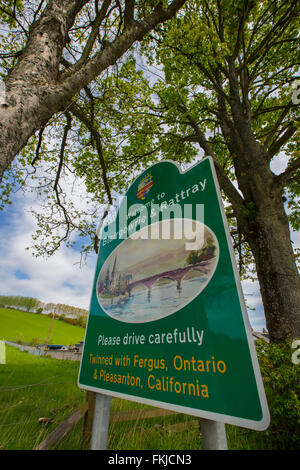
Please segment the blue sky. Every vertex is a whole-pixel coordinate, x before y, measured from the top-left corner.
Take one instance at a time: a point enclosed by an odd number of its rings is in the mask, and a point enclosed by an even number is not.
[[[32,245],[32,236],[36,228],[36,222],[30,211],[31,208],[37,209],[38,203],[30,193],[26,195],[18,191],[13,198],[13,204],[0,213],[0,254],[1,258],[0,269],[0,294],[29,296],[37,298],[44,302],[62,303],[87,309],[89,308],[90,299],[96,261],[96,255],[92,254],[88,257],[85,264],[80,267],[80,253],[75,249],[63,247],[54,255],[47,259],[34,257],[31,251],[25,250]],[[242,283],[243,292],[249,309],[248,313],[250,324],[254,330],[261,331],[265,325],[265,321],[258,282],[247,281]],[[273,168],[277,173],[283,171],[286,163],[283,159],[279,159],[273,163]],[[292,233],[292,238],[297,246],[300,246],[300,238],[299,233]]]
[[[79,268],[80,254],[77,250],[63,247],[52,257],[47,259],[34,257],[31,251],[25,250],[32,245],[31,237],[36,228],[36,222],[30,211],[31,207],[37,208],[37,203],[30,194],[25,197],[20,192],[13,196],[13,204],[0,213],[0,254],[1,258],[0,269],[0,294],[29,296],[35,297],[44,302],[62,303],[88,309],[93,277],[93,272],[97,256],[91,255],[88,259],[86,264]]]

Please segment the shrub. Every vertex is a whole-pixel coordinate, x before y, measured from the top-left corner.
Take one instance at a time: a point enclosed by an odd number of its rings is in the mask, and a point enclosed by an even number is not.
[[[83,316],[79,316],[77,319],[77,325],[83,327],[87,326],[86,325],[86,322],[84,317]]]
[[[289,342],[282,344],[267,343],[263,340],[258,340],[256,344],[257,353],[266,394],[271,417],[271,422],[269,428],[265,431],[272,448],[278,450],[298,450],[300,447],[300,381],[299,379],[300,365],[293,364],[291,357],[294,351]]]
[[[31,339],[30,344],[34,346],[38,346],[37,345],[42,343],[42,341],[40,337],[35,337]]]
[[[24,335],[21,333],[20,333],[16,336],[16,340],[17,344],[22,345],[24,341]]]

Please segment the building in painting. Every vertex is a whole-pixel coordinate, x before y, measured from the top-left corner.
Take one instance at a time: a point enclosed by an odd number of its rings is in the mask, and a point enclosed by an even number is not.
[[[112,269],[110,271],[111,265],[108,266],[107,270],[104,275],[104,277],[99,279],[98,282],[97,290],[100,295],[110,295],[114,296],[123,295],[128,292],[127,287],[128,283],[132,280],[132,274],[123,274],[118,270],[117,256],[116,256],[113,263]]]
[[[114,261],[113,268],[111,274],[111,282],[110,289],[112,293],[116,293],[118,289],[118,277],[119,279],[118,273],[119,275],[117,268],[117,256],[116,256]]]

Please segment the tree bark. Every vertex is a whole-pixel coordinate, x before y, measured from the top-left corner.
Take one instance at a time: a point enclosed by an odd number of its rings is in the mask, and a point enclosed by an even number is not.
[[[239,187],[244,197],[244,216],[242,220],[237,213],[238,224],[242,229],[254,256],[267,325],[271,341],[280,342],[300,336],[300,280],[291,243],[288,218],[284,209],[282,197],[284,182],[273,174],[270,168],[270,158],[267,148],[258,143],[252,129],[252,119],[247,86],[243,93],[244,99],[242,103],[239,92],[239,84],[233,61],[229,60],[230,82],[230,94],[229,99],[232,117],[231,122],[224,106],[221,121],[222,132],[227,141],[228,148],[233,156],[235,171]],[[227,126],[226,118],[231,125]]]
[[[184,4],[185,0],[174,0],[166,9],[159,3],[147,17],[139,21],[134,20],[132,16],[127,16],[126,28],[119,35],[116,39],[97,52],[92,57],[67,68],[65,72],[61,73],[59,68],[63,58],[63,50],[68,40],[68,31],[73,24],[77,15],[89,0],[50,0],[38,21],[31,26],[27,43],[19,59],[18,63],[5,80],[6,94],[6,103],[0,107],[0,183],[5,171],[35,132],[46,124],[55,113],[64,111],[79,92],[111,65],[115,64],[118,59],[132,46],[135,41],[139,41],[157,25],[173,17],[178,9]]]
[[[252,225],[252,229],[248,237],[249,243],[255,259],[256,267],[265,314],[267,328],[270,336],[270,340],[274,342],[280,342],[300,337],[300,279],[291,244],[288,219],[283,206],[282,201],[279,197],[272,200],[265,198],[258,216]]]
[[[5,81],[6,95],[6,106],[1,106],[0,121],[0,182],[5,171],[18,153],[25,147],[29,138],[40,128],[45,125],[52,115],[61,108],[62,103],[55,99],[57,83],[59,76],[59,65],[62,57],[63,49],[68,39],[68,31],[75,19],[77,14],[88,0],[69,0],[62,2],[55,0],[50,0],[39,20],[31,25],[27,42],[17,64],[7,77]],[[49,100],[52,95],[52,107]]]
[[[245,199],[244,205],[245,215],[248,220],[246,228],[243,218],[243,230],[254,256],[264,309],[267,328],[272,342],[280,342],[300,337],[300,280],[291,243],[288,217],[285,211],[282,198],[282,185],[278,184],[278,178],[271,172],[265,151],[261,146],[248,139],[248,150],[247,155],[236,159],[235,165],[238,180]],[[246,212],[250,206],[250,213]],[[247,205],[247,201],[253,205]]]

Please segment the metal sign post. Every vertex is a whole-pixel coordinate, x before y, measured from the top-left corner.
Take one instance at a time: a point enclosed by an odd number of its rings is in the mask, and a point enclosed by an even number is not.
[[[228,450],[226,432],[224,423],[210,420],[206,419],[201,419],[201,430],[202,436],[203,450]]]
[[[106,450],[110,415],[110,405],[111,397],[100,393],[96,393],[96,394],[93,423],[90,450]]]

